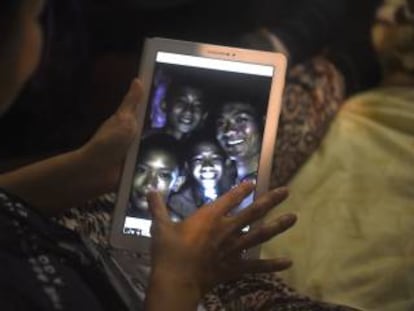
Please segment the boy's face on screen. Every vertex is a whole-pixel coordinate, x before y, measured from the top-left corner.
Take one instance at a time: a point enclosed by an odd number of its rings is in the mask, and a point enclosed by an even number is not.
[[[148,207],[148,203],[146,197],[149,191],[154,190],[159,192],[163,197],[166,200],[179,175],[179,166],[176,157],[164,150],[158,149],[144,151],[138,160],[136,172],[133,182],[133,188],[132,195],[134,204],[138,209],[147,211]]]
[[[253,108],[248,104],[236,102],[232,102],[224,105],[216,122],[216,137],[222,147],[232,159],[247,157],[258,153],[260,148],[261,135],[259,126],[252,110]]]
[[[207,142],[203,142],[198,144],[193,150],[192,157],[190,161],[190,167],[192,175],[194,178],[200,185],[205,186],[217,185],[218,182],[222,176],[223,172],[224,164],[224,160],[217,146],[212,143]]]
[[[175,130],[183,134],[189,133],[197,128],[202,122],[206,115],[205,109],[205,105],[203,101],[203,95],[201,91],[197,89],[190,87],[184,87],[176,97],[174,98],[170,104],[171,106],[168,117],[171,125]]]

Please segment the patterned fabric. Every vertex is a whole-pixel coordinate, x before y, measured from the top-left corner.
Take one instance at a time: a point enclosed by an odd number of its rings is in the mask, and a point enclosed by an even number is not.
[[[262,274],[260,275],[250,275],[239,281],[218,286],[208,295],[204,299],[204,306],[210,311],[226,310],[241,311],[247,310],[252,311],[258,311],[262,310],[271,311],[288,311],[303,310],[310,311],[314,310],[323,311],[345,311],[356,310],[347,307],[339,306],[313,301],[307,297],[300,295],[283,283],[283,281],[274,275],[270,274]]]
[[[108,246],[108,239],[110,231],[111,217],[116,199],[116,196],[113,192],[102,196],[96,200],[90,201],[77,208],[73,208],[68,211],[61,217],[55,220],[62,225],[85,236],[87,236],[94,242],[104,247]]]
[[[344,100],[345,94],[345,87],[342,76],[329,61],[323,58],[316,58],[306,63],[297,65],[290,70],[287,78],[280,119],[271,180],[271,187],[286,185],[312,153],[316,150],[328,129],[331,122]]]
[[[25,202],[14,196],[0,189],[0,298],[2,311],[47,310],[65,311],[76,310],[102,311],[119,310],[127,310],[126,306],[117,292],[115,285],[98,258],[86,246],[77,234],[56,224],[49,219],[39,214]]]
[[[342,76],[335,69],[333,65],[323,58],[318,58],[294,67],[289,74],[285,91],[277,144],[274,160],[274,167],[272,175],[272,186],[282,185],[288,182],[317,147],[328,129],[329,125],[343,101],[345,92]],[[351,310],[344,307],[333,306],[313,301],[296,293],[285,285],[280,279],[271,274],[249,276],[237,282],[224,284],[217,287],[205,298],[204,304],[207,310],[295,310]],[[57,221],[74,230],[90,236],[92,240],[101,245],[108,246],[107,238],[110,231],[110,216],[115,200],[115,194],[108,194],[93,202],[89,202],[84,206],[70,211]]]

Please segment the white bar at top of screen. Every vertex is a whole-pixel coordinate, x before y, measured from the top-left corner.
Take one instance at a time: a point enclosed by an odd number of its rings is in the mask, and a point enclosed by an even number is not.
[[[271,77],[273,75],[274,69],[272,66],[248,63],[245,63],[237,61],[232,61],[217,59],[195,56],[186,55],[166,52],[158,52],[157,54],[156,61],[160,63],[172,64],[185,66],[192,67],[216,70],[231,72],[248,74]]]
[[[124,227],[129,228],[137,229],[142,231],[142,235],[146,236],[150,236],[150,233],[151,221],[146,219],[141,219],[133,217],[126,217],[124,225]]]

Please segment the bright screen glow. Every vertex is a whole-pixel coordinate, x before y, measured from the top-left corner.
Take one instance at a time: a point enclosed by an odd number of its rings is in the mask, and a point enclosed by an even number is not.
[[[123,230],[124,235],[150,236],[151,217],[146,199],[146,193],[151,189],[155,189],[163,195],[173,221],[182,221],[203,205],[209,203],[241,182],[249,180],[256,181],[263,135],[264,123],[273,75],[275,70],[272,66],[178,54],[161,51],[157,53],[143,133],[138,152]],[[250,204],[254,198],[254,192],[232,211],[236,213]]]

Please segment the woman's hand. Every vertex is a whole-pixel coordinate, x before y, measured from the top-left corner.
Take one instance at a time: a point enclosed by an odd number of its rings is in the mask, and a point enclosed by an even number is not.
[[[153,216],[152,240],[152,273],[147,302],[148,310],[161,309],[168,306],[168,310],[191,310],[201,297],[216,284],[225,281],[236,279],[247,273],[260,273],[280,271],[286,269],[291,266],[291,261],[284,259],[267,260],[253,259],[243,259],[241,255],[244,250],[255,246],[266,241],[291,227],[296,221],[296,215],[288,214],[281,217],[273,224],[252,229],[247,233],[242,233],[243,228],[262,218],[273,208],[287,197],[287,190],[283,188],[276,189],[265,194],[248,207],[236,215],[229,216],[229,212],[240,204],[245,197],[254,190],[254,184],[244,183],[224,195],[214,202],[204,206],[191,216],[180,223],[175,223],[170,220],[167,209],[160,196],[155,193],[151,193],[148,198]]]
[[[141,83],[134,79],[128,92],[119,108],[98,130],[91,140],[81,148],[71,152],[66,153],[32,164],[12,172],[0,176],[0,186],[24,199],[44,214],[55,215],[66,209],[115,189],[120,176],[122,164],[131,143],[136,136],[138,127],[136,110],[141,98],[142,90]]]
[[[142,96],[142,87],[141,83],[138,79],[134,79],[131,84],[128,92],[116,112],[102,124],[91,139],[80,150],[85,162],[89,163],[90,166],[95,172],[96,181],[101,181],[102,192],[106,192],[115,190],[119,180],[124,159],[133,140],[136,137],[138,129],[137,114],[137,108]]]

